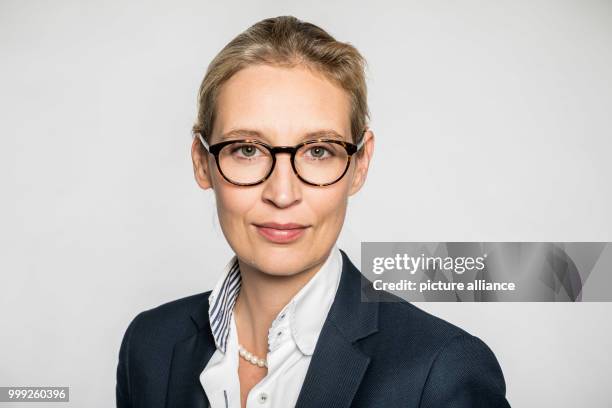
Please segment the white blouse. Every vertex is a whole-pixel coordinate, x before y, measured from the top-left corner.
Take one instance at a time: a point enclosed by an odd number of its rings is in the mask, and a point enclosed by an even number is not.
[[[285,408],[295,406],[320,332],[333,302],[340,280],[342,268],[342,256],[335,243],[329,255],[322,267],[279,313],[272,323],[268,331],[267,375],[248,392],[246,408]],[[200,381],[210,402],[209,408],[240,408],[240,387],[238,373],[239,360],[237,331],[232,309],[241,286],[241,280],[237,258],[235,254],[226,266],[222,275],[217,282],[209,298],[209,318],[214,339],[217,348],[200,375]]]

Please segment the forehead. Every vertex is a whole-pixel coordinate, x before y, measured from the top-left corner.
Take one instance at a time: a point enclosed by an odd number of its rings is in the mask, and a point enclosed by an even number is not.
[[[256,130],[272,143],[279,144],[290,144],[302,139],[304,135],[324,129],[334,131],[346,140],[350,140],[350,100],[347,92],[329,81],[323,75],[309,70],[303,67],[286,68],[263,65],[249,66],[238,72],[223,85],[218,96],[216,118],[212,137],[217,138],[233,130],[240,129]]]

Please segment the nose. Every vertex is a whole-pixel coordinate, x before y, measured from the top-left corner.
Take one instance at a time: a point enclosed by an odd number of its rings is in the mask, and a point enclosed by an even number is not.
[[[291,163],[291,158],[290,154],[284,153],[276,154],[276,163],[271,175],[264,183],[264,187],[262,195],[263,200],[279,208],[285,208],[300,202],[302,198],[301,186],[301,182],[293,170]]]

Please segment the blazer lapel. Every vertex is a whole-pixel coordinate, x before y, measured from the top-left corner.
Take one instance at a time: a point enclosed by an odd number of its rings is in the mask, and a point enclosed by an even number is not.
[[[362,290],[367,299],[374,299],[375,295],[369,292],[367,283],[359,271],[352,263],[344,251],[340,249],[343,260],[343,268],[337,293],[319,337],[296,404],[296,408],[316,408],[320,407],[333,408],[349,407],[368,367],[371,359],[354,345],[356,341],[377,332],[378,320],[378,303],[374,301],[361,301]]]
[[[198,328],[198,332],[185,340],[177,343],[174,348],[169,377],[166,401],[166,408],[208,408],[209,401],[199,380],[200,375],[216,349],[208,321],[208,295],[203,304],[192,313],[192,319]]]

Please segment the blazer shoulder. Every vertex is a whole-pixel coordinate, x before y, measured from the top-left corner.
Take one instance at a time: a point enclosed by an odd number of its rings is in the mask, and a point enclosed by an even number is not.
[[[427,339],[428,341],[442,344],[459,335],[470,335],[467,331],[439,317],[434,315],[399,297],[386,291],[381,299],[386,300],[379,303],[379,329],[384,331],[391,332],[401,337],[409,336],[415,338]]]
[[[434,366],[443,368],[449,360],[457,365],[473,366],[475,370],[482,370],[486,368],[496,382],[494,388],[503,393],[505,389],[503,375],[498,362],[493,352],[483,340],[465,330],[439,317],[433,315],[407,301],[387,292],[382,296],[388,300],[379,304],[379,333],[383,335],[378,341],[384,343],[383,350],[394,349],[397,355],[404,355],[408,360],[422,364],[422,368],[429,372]]]
[[[370,279],[355,267],[349,259],[349,269],[356,271],[355,276],[361,276],[361,302],[376,303],[378,310],[378,341],[383,341],[389,345],[398,345],[406,342],[427,344],[428,348],[437,349],[445,344],[448,340],[459,335],[470,335],[465,330],[416,306],[410,302],[386,290],[375,290]]]
[[[371,340],[377,343],[381,350],[395,349],[401,355],[405,353],[406,358],[417,356],[418,360],[426,366],[430,366],[436,356],[450,344],[459,339],[480,339],[463,329],[437,316],[431,314],[409,302],[394,295],[389,294],[395,300],[379,302],[378,334]]]
[[[173,348],[176,343],[193,335],[198,329],[194,316],[207,316],[208,304],[208,297],[211,291],[207,291],[168,302],[153,308],[138,313],[129,324],[123,336],[120,348],[117,369],[116,398],[117,407],[130,407],[136,395],[133,390],[142,389],[145,385],[149,389],[162,390],[167,381],[168,368],[170,364]]]
[[[379,302],[379,322],[377,334],[365,339],[364,350],[382,359],[384,366],[405,375],[412,382],[421,382],[423,406],[470,406],[509,407],[505,397],[505,381],[502,370],[494,353],[482,339],[455,325],[439,317],[432,315],[411,303],[387,292],[381,295],[386,301]],[[467,404],[448,404],[450,396],[458,401],[462,398],[466,398]],[[393,358],[388,358],[388,350],[393,350]]]
[[[175,343],[192,335],[198,331],[198,322],[194,321],[194,316],[203,319],[208,315],[208,300],[211,290],[177,299],[140,312],[131,321],[124,335],[124,342],[130,341],[136,347],[144,352]],[[201,325],[203,320],[198,320]]]

